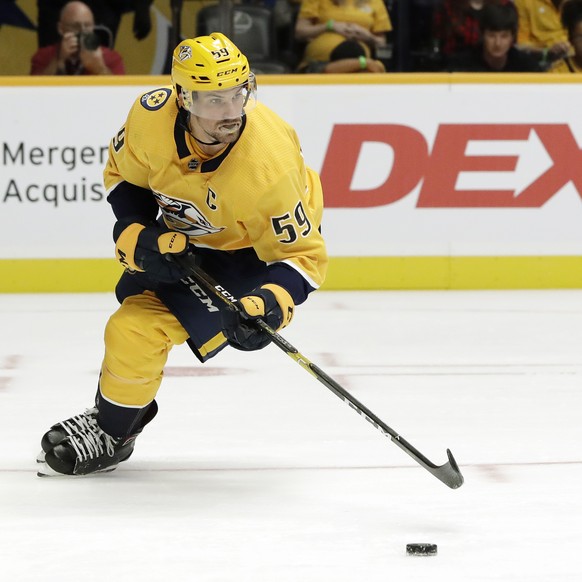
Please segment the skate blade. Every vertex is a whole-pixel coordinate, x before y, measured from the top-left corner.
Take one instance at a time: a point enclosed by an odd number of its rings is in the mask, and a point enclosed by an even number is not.
[[[60,473],[53,470],[46,462],[38,461],[39,465],[37,469],[37,476],[42,478],[47,477],[64,477],[68,478],[72,477],[76,478],[83,477],[87,477],[104,473],[108,473],[114,471],[119,465],[112,466],[105,469],[99,470],[89,474],[83,475],[71,475]]]
[[[55,471],[43,460],[39,460],[37,457],[37,463],[39,463],[39,467],[37,469],[37,476],[40,477],[56,477],[54,476],[66,477],[67,475],[62,474]]]

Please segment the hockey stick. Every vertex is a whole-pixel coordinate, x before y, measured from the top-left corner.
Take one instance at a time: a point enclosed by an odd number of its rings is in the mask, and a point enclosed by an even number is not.
[[[464,479],[450,450],[447,449],[448,463],[438,466],[433,463],[353,396],[320,368],[303,355],[285,339],[262,320],[258,318],[257,324],[262,331],[271,337],[272,342],[343,401],[386,436],[390,437],[392,441],[424,468],[450,488],[457,489],[463,484]],[[175,261],[181,266],[184,271],[193,277],[210,292],[224,303],[227,308],[238,312],[242,312],[234,297],[196,264],[192,254],[184,257],[174,257]]]

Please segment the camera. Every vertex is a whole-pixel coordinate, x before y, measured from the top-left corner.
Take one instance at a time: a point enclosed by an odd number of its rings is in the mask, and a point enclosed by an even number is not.
[[[79,47],[89,51],[94,51],[98,49],[101,43],[98,35],[93,32],[82,32],[77,34],[79,45]]]

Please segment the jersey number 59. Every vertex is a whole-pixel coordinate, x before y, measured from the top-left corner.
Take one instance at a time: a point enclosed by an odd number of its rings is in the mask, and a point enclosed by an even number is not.
[[[294,210],[292,215],[288,212],[280,216],[276,216],[271,218],[273,229],[277,237],[281,243],[288,244],[295,242],[298,238],[298,231],[300,236],[304,237],[308,235],[312,228],[301,203],[299,201]]]

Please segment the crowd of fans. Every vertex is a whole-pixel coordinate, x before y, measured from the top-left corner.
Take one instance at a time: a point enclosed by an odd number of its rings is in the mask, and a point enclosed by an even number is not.
[[[268,8],[273,14],[275,59],[279,59],[285,72],[296,73],[473,72],[582,72],[582,0],[234,0],[234,6],[250,3]],[[39,0],[38,52],[31,58],[31,75],[125,74],[123,59],[115,49],[115,40],[122,12],[134,12],[134,37],[139,41],[151,32],[150,12],[152,0],[93,1]]]

